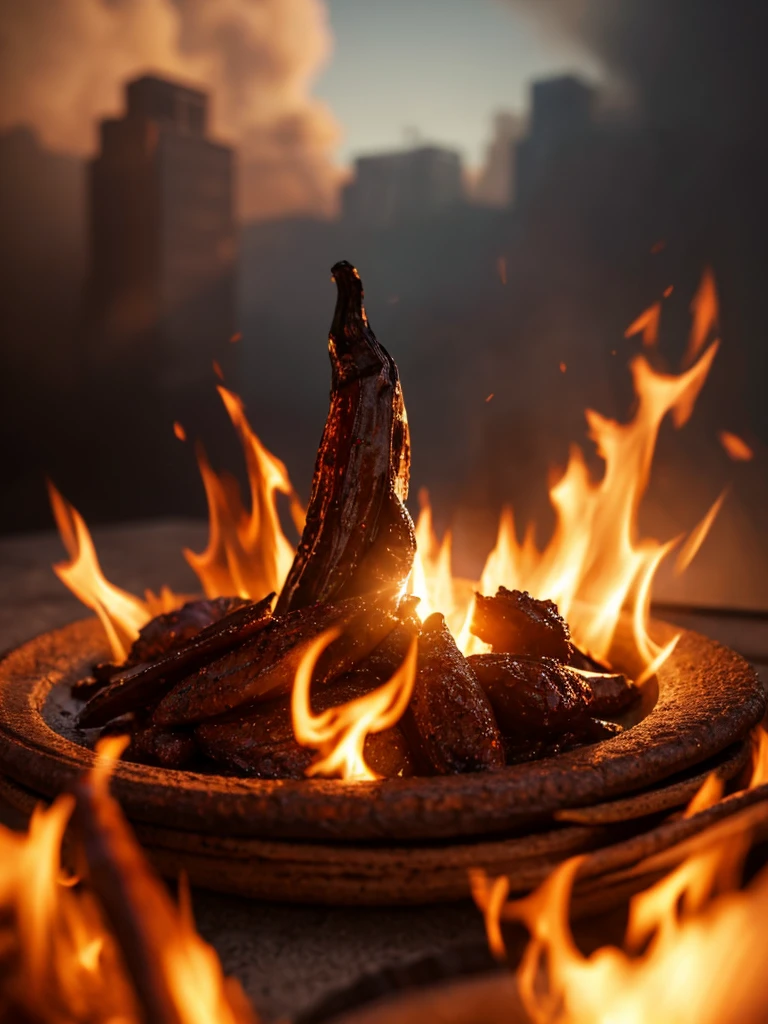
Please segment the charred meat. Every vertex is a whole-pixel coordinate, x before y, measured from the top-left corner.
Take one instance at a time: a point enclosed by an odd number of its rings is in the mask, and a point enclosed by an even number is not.
[[[373,650],[396,625],[396,621],[390,613],[359,598],[342,602],[303,608],[275,620],[250,642],[210,663],[180,682],[162,699],[153,716],[155,724],[167,727],[205,721],[250,703],[289,693],[299,664],[309,645],[319,634],[332,627],[342,628],[344,633],[326,649],[318,666],[319,679],[324,682],[350,670]]]
[[[550,601],[537,600],[524,591],[510,590],[501,586],[494,597],[486,597],[476,593],[471,631],[474,635],[491,646],[494,653],[505,653],[527,657],[548,657],[567,664],[570,660],[572,649],[568,625],[560,615],[556,605]]]
[[[99,726],[121,715],[146,708],[157,701],[170,686],[197,666],[210,662],[224,650],[236,649],[254,637],[271,621],[270,607],[274,595],[269,595],[260,602],[245,605],[199,632],[192,639],[155,661],[120,669],[108,686],[95,694],[80,712],[79,725],[84,728]]]
[[[504,763],[500,736],[491,706],[469,664],[459,650],[441,615],[436,612],[425,621],[419,641],[418,670],[412,698],[401,725],[418,759],[427,770],[440,774],[456,773],[500,768]]]
[[[403,503],[407,496],[410,458],[409,434],[397,366],[371,330],[364,310],[362,285],[355,267],[343,261],[331,269],[339,294],[328,342],[332,373],[331,403],[317,457],[305,528],[294,561],[276,607],[277,615],[318,603],[364,594],[378,594],[383,599],[395,599],[410,571],[415,549],[414,526]]]
[[[549,742],[567,737],[570,745],[580,742],[590,742],[599,730],[595,728],[589,694],[580,675],[567,667],[549,658],[533,659],[504,654],[472,655],[468,660],[492,706],[500,729],[505,737],[525,747]]]

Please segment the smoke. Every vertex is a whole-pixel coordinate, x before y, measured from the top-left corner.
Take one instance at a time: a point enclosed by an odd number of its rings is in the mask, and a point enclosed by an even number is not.
[[[621,0],[550,0],[546,5],[534,0],[506,0],[556,31],[585,43],[615,79],[632,88],[650,120],[662,130],[707,136],[712,142],[743,143],[762,135],[768,106],[768,66],[764,55],[768,16],[768,6],[761,0]]]
[[[52,149],[86,154],[95,150],[97,121],[120,113],[125,80],[147,71],[170,76],[204,87],[211,95],[213,134],[238,148],[240,212],[245,219],[299,212],[329,213],[335,201],[339,176],[331,156],[339,131],[330,111],[310,95],[310,83],[329,54],[331,42],[322,0],[59,0],[28,0],[3,5],[0,28],[0,128],[24,124],[34,126],[44,143]]]

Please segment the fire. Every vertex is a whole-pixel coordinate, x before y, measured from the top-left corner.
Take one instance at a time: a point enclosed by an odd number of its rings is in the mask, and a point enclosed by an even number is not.
[[[768,868],[764,868],[745,890],[738,891],[742,865],[750,844],[752,826],[765,821],[765,805],[758,805],[698,835],[688,856],[666,876],[631,900],[623,949],[606,945],[585,958],[576,945],[569,923],[569,900],[584,857],[574,857],[560,865],[533,894],[507,903],[510,885],[504,876],[491,880],[480,870],[470,874],[473,898],[484,915],[489,948],[499,960],[506,956],[501,921],[524,922],[531,936],[517,971],[518,989],[532,1024],[644,1024],[654,1020],[670,1024],[747,1024],[768,1018],[768,982],[759,955],[768,940]],[[768,736],[762,727],[755,731],[755,750],[750,787],[765,784],[768,761]],[[720,800],[723,784],[712,775],[705,782],[685,813],[694,814]]]
[[[568,622],[577,645],[601,660],[607,659],[621,611],[630,611],[638,657],[644,667],[641,679],[655,671],[671,651],[674,641],[661,649],[648,634],[648,614],[653,577],[661,561],[683,538],[663,542],[640,536],[637,513],[648,482],[659,428],[668,414],[678,429],[688,421],[717,351],[719,341],[706,342],[718,320],[716,289],[711,271],[706,271],[692,305],[693,321],[686,363],[696,360],[679,374],[661,373],[641,354],[629,363],[638,404],[633,418],[624,424],[587,409],[588,434],[605,466],[601,476],[594,477],[579,446],[573,446],[564,472],[549,492],[557,523],[547,545],[540,549],[532,524],[519,540],[511,508],[502,510],[496,542],[476,583],[453,576],[451,534],[437,538],[426,492],[422,492],[417,532],[418,549],[407,591],[420,597],[421,616],[441,610],[464,653],[481,652],[485,647],[469,633],[473,589],[492,594],[500,584],[555,601]],[[265,448],[248,423],[241,399],[221,385],[218,391],[243,446],[250,490],[250,510],[244,508],[236,480],[227,473],[215,473],[201,447],[197,456],[209,506],[209,542],[203,553],[184,552],[208,597],[237,595],[257,599],[282,586],[295,552],[282,528],[278,503],[286,498],[297,531],[303,528],[304,512],[283,463]],[[159,600],[143,601],[109,584],[101,573],[87,529],[77,513],[52,490],[53,508],[72,562],[55,568],[62,579],[102,619],[116,658],[122,655]],[[723,501],[722,495],[682,545],[677,564],[682,569],[697,553]],[[646,345],[656,340],[661,306],[657,302],[627,330],[643,332]],[[159,604],[173,607],[173,595],[164,594]]]
[[[731,459],[735,461],[749,461],[754,457],[754,453],[751,447],[739,436],[727,431],[721,431],[718,435],[720,441],[724,449]]]
[[[145,1020],[173,1020],[181,1024],[241,1024],[255,1020],[246,1007],[238,985],[224,978],[216,954],[196,934],[185,896],[177,910],[162,884],[153,876],[120,811],[108,793],[109,774],[125,740],[112,738],[108,744],[100,745],[96,766],[81,784],[84,796],[61,795],[48,809],[36,808],[25,835],[0,827],[0,969],[3,979],[0,1014],[4,1020],[34,1020],[46,1024],[86,1020],[95,1024],[138,1024]],[[158,966],[164,992],[155,1005],[147,998],[148,989],[132,973],[131,927],[113,928],[108,903],[95,875],[117,870],[119,877],[114,889],[126,915],[153,922],[142,937],[163,936],[155,949],[144,943],[137,953]],[[83,877],[67,875],[63,866],[62,843],[73,812],[83,799],[93,810],[93,821],[98,821],[77,851]],[[88,840],[95,838],[100,847],[97,859]],[[129,904],[140,887],[142,904]],[[156,1014],[157,1006],[165,999],[162,1019]],[[79,821],[73,837],[79,839],[83,827]]]
[[[53,485],[48,483],[50,500],[63,543],[70,557],[70,561],[53,565],[54,572],[79,600],[97,614],[108,638],[114,659],[118,662],[124,661],[131,645],[137,638],[140,629],[156,612],[145,602],[108,582],[102,572],[91,536],[82,518],[74,507],[67,502]]]
[[[363,751],[366,735],[384,731],[397,723],[404,713],[410,700],[416,676],[417,638],[413,640],[403,662],[388,682],[361,697],[316,715],[311,710],[309,695],[312,676],[320,655],[341,634],[337,628],[320,635],[308,648],[298,667],[292,692],[291,705],[294,734],[300,744],[318,750],[320,755],[307,770],[307,776],[337,777],[347,780],[374,780],[379,777],[365,762]]]
[[[251,509],[248,513],[242,505],[238,486],[234,478],[226,474],[218,475],[213,471],[202,449],[198,449],[198,462],[206,493],[209,511],[209,543],[205,551],[199,554],[186,550],[184,554],[200,581],[207,597],[238,596],[259,599],[271,591],[279,591],[293,561],[294,548],[283,533],[277,505],[277,494],[287,495],[294,524],[300,533],[303,526],[304,512],[283,463],[267,450],[253,431],[245,415],[243,403],[234,393],[219,385],[218,391],[242,444],[250,486]]]
[[[641,314],[625,331],[625,338],[630,338],[641,332],[644,347],[653,347],[657,341],[661,312],[661,302],[656,302]]]

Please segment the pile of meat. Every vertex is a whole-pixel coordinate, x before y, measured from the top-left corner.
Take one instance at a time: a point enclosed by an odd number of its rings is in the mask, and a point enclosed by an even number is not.
[[[264,778],[302,778],[315,753],[294,740],[289,698],[297,667],[312,641],[333,626],[342,631],[320,658],[313,678],[311,703],[315,714],[361,696],[387,681],[402,662],[414,637],[418,635],[418,670],[410,705],[397,726],[367,738],[364,753],[370,767],[384,777],[491,770],[612,736],[620,727],[604,720],[622,712],[637,697],[637,689],[624,676],[611,673],[574,648],[566,624],[553,604],[501,587],[495,596],[477,595],[472,630],[493,652],[464,658],[440,613],[419,621],[416,598],[402,597],[415,554],[414,528],[406,507],[411,445],[396,365],[368,327],[359,275],[349,263],[332,268],[339,296],[329,338],[332,373],[331,405],[318,453],[305,527],[292,568],[272,612],[274,593],[256,602],[233,598],[194,601],[145,625],[123,665],[96,665],[92,678],[75,686],[76,695],[87,699],[78,719],[81,729],[131,729],[132,741],[126,756],[136,761],[176,768],[210,769]]]

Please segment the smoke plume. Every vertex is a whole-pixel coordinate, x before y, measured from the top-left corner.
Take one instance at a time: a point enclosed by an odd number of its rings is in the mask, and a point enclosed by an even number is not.
[[[248,219],[297,212],[327,213],[334,204],[338,176],[331,154],[339,130],[330,112],[309,94],[310,82],[330,52],[330,41],[324,0],[59,0],[28,0],[4,6],[0,20],[0,128],[31,124],[49,148],[86,154],[95,150],[97,120],[121,112],[123,82],[146,71],[171,76],[205,88],[211,95],[213,133],[237,147],[240,179],[240,214]]]

